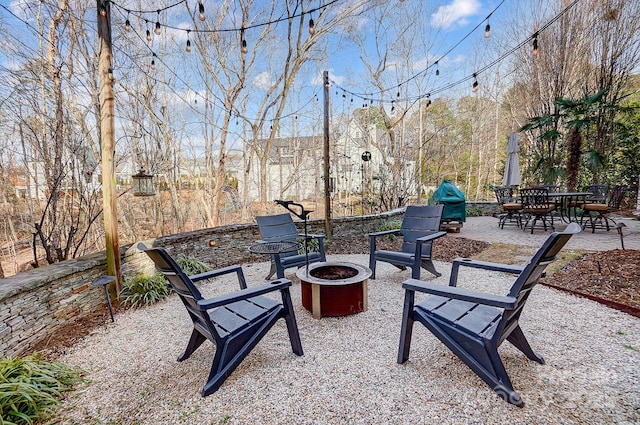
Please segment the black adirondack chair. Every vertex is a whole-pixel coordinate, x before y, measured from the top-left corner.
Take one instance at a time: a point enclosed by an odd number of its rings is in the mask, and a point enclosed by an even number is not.
[[[256,219],[263,242],[294,242],[299,238],[309,237],[318,241],[318,251],[308,252],[308,259],[309,263],[326,261],[324,242],[325,236],[316,234],[312,235],[306,235],[299,233],[290,214],[285,213],[281,214],[268,216],[257,216]],[[300,254],[297,252],[285,252],[271,255],[271,268],[266,279],[270,279],[275,273],[278,278],[284,278],[284,271],[289,268],[305,266],[307,262],[307,257],[304,253]]]
[[[178,361],[186,360],[207,339],[217,345],[210,373],[202,392],[203,397],[215,392],[262,338],[281,317],[285,320],[293,352],[301,357],[303,352],[289,290],[292,281],[284,279],[277,280],[248,288],[241,266],[232,266],[188,277],[164,248],[148,248],[140,243],[137,247],[146,253],[154,262],[158,270],[167,278],[172,289],[178,294],[184,304],[193,323],[193,330],[185,351],[178,357]],[[202,280],[235,272],[241,290],[230,294],[209,299],[204,299],[195,283]],[[282,302],[277,301],[263,295],[280,291]]]
[[[400,229],[369,233],[370,243],[370,252],[369,267],[372,271],[371,279],[375,279],[376,265],[377,261],[387,262],[402,270],[410,267],[412,271],[411,278],[420,279],[421,267],[438,277],[442,275],[436,270],[431,258],[432,244],[435,239],[443,236],[447,233],[439,230],[444,205],[421,205],[407,206],[405,214]],[[377,238],[389,235],[403,236],[402,251],[377,250]]]
[[[519,319],[531,291],[538,282],[548,264],[554,261],[558,253],[573,235],[581,231],[581,225],[572,222],[563,232],[553,232],[525,267],[462,259],[454,259],[449,287],[413,279],[408,280],[402,285],[405,289],[404,307],[397,363],[403,363],[408,360],[414,321],[418,321],[426,327],[504,400],[521,408],[524,404],[522,398],[514,389],[498,353],[498,348],[505,339],[532,360],[544,364],[543,357],[533,351],[520,326]],[[459,266],[512,273],[518,275],[508,294],[504,296],[483,293],[456,287]],[[414,305],[415,291],[430,294],[424,301]]]

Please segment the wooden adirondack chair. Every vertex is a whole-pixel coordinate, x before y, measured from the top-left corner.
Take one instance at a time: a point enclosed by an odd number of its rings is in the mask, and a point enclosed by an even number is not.
[[[514,389],[498,353],[498,347],[506,339],[533,361],[544,364],[543,358],[532,350],[519,324],[519,318],[532,289],[538,282],[548,264],[554,261],[558,253],[573,235],[581,231],[581,226],[573,222],[562,232],[553,232],[525,267],[462,259],[454,259],[449,287],[413,279],[408,280],[402,285],[405,289],[405,299],[397,363],[403,363],[408,360],[414,321],[418,321],[426,327],[504,400],[521,408],[524,404],[521,397]],[[483,293],[456,287],[459,266],[513,273],[518,275],[508,294],[504,296]],[[431,294],[426,300],[418,304],[414,304],[415,291]]]
[[[289,290],[291,280],[281,279],[248,288],[241,266],[232,266],[188,277],[164,248],[148,248],[141,243],[137,247],[146,253],[154,262],[157,268],[168,280],[171,287],[179,296],[183,302],[193,323],[193,330],[185,351],[178,357],[178,361],[186,360],[207,339],[217,345],[210,373],[202,392],[203,397],[215,392],[276,322],[281,318],[285,320],[293,352],[301,357],[303,352]],[[209,299],[204,299],[194,282],[235,272],[241,290],[230,294]],[[262,295],[280,291],[282,301],[280,302]]]
[[[304,238],[305,234],[299,233],[290,214],[284,213],[282,214],[267,216],[257,216],[256,219],[263,242],[294,242],[299,238]],[[300,267],[306,265],[307,258],[304,253],[300,254],[296,252],[286,252],[277,254],[271,255],[271,268],[266,279],[270,279],[275,273],[278,278],[284,278],[284,271],[289,268],[296,267]],[[315,234],[306,236],[318,241],[318,251],[308,252],[308,258],[309,263],[326,261],[324,242],[325,236]]]
[[[370,243],[370,252],[369,267],[372,271],[371,279],[375,279],[376,265],[377,261],[387,262],[402,270],[410,267],[412,271],[411,277],[419,280],[421,267],[438,277],[442,275],[436,270],[431,258],[432,244],[435,239],[444,236],[447,232],[439,231],[442,213],[444,206],[440,204],[431,206],[427,205],[421,205],[407,206],[405,214],[400,229],[369,233]],[[377,238],[389,235],[402,236],[403,240],[401,251],[377,250]]]

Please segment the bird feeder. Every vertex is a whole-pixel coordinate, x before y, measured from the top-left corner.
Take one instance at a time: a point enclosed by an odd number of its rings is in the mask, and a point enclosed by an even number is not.
[[[151,196],[155,195],[153,181],[153,175],[146,173],[144,167],[141,167],[137,174],[132,175],[132,188],[134,196]]]

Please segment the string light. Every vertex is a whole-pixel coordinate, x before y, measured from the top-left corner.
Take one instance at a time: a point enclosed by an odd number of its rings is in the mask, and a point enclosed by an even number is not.
[[[125,26],[124,28],[126,32],[130,32],[131,28],[130,19],[129,21],[129,16],[127,13],[127,18],[125,22]]]
[[[533,54],[534,56],[538,56],[538,35],[537,31],[534,35],[534,36],[532,44],[533,50]]]
[[[100,16],[105,17],[107,16],[107,10],[106,6],[104,2],[101,2],[100,7],[100,12],[99,10]]]
[[[241,40],[241,50],[243,54],[246,54],[248,51],[248,49],[246,41],[244,34],[244,26],[241,30],[240,34]]]
[[[199,18],[201,21],[205,21],[205,17],[204,12],[205,10],[202,1],[200,1],[198,2],[199,14]]]
[[[484,36],[485,38],[489,38],[490,36],[490,32],[491,28],[489,23],[488,22],[485,28]]]
[[[151,64],[151,69],[154,69],[155,71],[155,61],[156,53],[153,53]]]
[[[310,35],[314,35],[315,33],[315,25],[314,21],[312,17],[310,17],[309,22],[309,33]]]
[[[438,79],[440,75],[439,67],[439,63],[437,60],[435,63],[436,69],[435,73],[436,79]]]
[[[476,73],[473,74],[474,82],[472,88],[473,88],[473,92],[477,92],[479,84],[478,85],[477,77]]]
[[[156,35],[160,35],[161,33],[161,26],[159,20],[160,14],[160,10],[157,10],[157,17],[154,32]]]
[[[187,35],[186,48],[186,52],[191,52],[191,44],[189,36],[190,32],[190,30],[187,30]]]

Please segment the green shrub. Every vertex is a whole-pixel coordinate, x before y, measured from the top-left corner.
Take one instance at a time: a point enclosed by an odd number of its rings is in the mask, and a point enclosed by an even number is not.
[[[129,305],[134,308],[155,304],[169,295],[171,291],[164,276],[160,272],[151,276],[142,274],[131,277],[125,278],[124,282],[123,299],[124,303]]]
[[[309,237],[307,242],[308,252],[318,252],[319,250],[319,244],[318,239],[311,237]],[[305,254],[305,237],[301,237],[296,239],[296,242],[300,244],[301,246],[302,247],[298,250],[298,254]]]
[[[390,220],[384,222],[377,225],[374,231],[377,232],[392,230],[399,230],[402,225],[402,219],[394,219]],[[397,235],[390,234],[385,237],[390,241],[394,241]]]
[[[466,207],[466,216],[471,217],[477,217],[482,216],[484,215],[484,211],[482,208],[478,207]]]
[[[31,424],[35,421],[44,419],[52,415],[52,408],[58,404],[63,393],[72,390],[72,386],[76,383],[82,381],[80,369],[58,362],[50,362],[42,360],[36,354],[19,358],[6,357],[0,359],[0,424],[6,425],[21,424]]]
[[[212,268],[200,260],[196,258],[189,257],[187,258],[180,258],[176,260],[176,261],[183,271],[189,276],[209,271]]]

